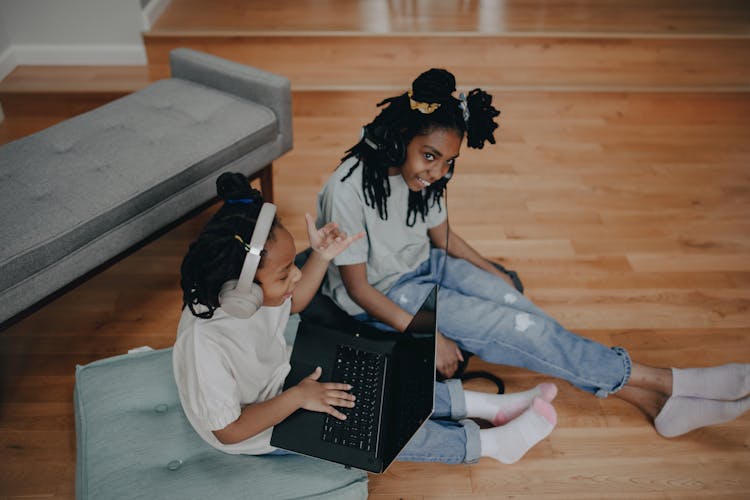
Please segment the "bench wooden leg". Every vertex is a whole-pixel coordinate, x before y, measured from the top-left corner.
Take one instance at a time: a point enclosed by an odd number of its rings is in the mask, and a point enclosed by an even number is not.
[[[252,174],[248,177],[249,181],[252,181],[256,179],[260,180],[262,196],[265,202],[273,203],[273,191],[272,168],[272,163],[269,163],[266,167]]]

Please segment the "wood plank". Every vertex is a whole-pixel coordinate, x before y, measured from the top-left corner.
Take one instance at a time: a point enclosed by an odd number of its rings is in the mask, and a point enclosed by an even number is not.
[[[696,38],[683,39],[558,37],[421,34],[380,36],[374,48],[371,37],[359,35],[260,35],[234,34],[225,37],[212,34],[190,36],[178,33],[144,33],[148,59],[155,76],[167,74],[168,52],[177,47],[190,47],[287,76],[295,89],[330,88],[334,89],[401,88],[415,78],[415,68],[446,67],[461,77],[461,85],[492,88],[573,89],[610,89],[621,90],[690,88],[724,90],[750,88],[750,39]]]

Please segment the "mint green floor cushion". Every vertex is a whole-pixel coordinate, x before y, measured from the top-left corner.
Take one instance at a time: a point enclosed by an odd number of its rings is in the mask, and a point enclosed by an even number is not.
[[[265,499],[307,498],[362,499],[367,498],[367,475],[363,472],[320,460],[297,455],[279,456],[249,456],[225,454],[206,444],[192,429],[181,408],[172,370],[171,348],[112,357],[76,368],[75,402],[77,445],[76,495],[78,500],[135,499],[192,499],[209,500],[254,498]]]

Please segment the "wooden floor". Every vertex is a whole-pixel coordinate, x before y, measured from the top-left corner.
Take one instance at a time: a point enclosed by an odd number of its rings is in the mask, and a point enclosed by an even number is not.
[[[750,360],[750,91],[709,84],[698,89],[675,73],[661,86],[628,90],[611,81],[582,90],[558,80],[549,72],[550,91],[516,73],[517,86],[498,86],[492,93],[502,111],[497,145],[478,151],[463,149],[448,196],[451,226],[484,254],[520,272],[530,298],[571,329],[606,344],[625,346],[637,361],[660,366],[700,366]],[[214,210],[215,205],[3,327],[0,333],[0,499],[39,498],[69,499],[74,497],[75,445],[72,398],[75,366],[144,345],[160,348],[172,345],[180,312],[179,265],[187,246]],[[475,465],[397,463],[383,476],[370,475],[371,499],[553,498],[576,499],[623,498],[748,498],[750,490],[750,413],[731,423],[700,430],[672,440],[660,439],[646,417],[616,398],[599,400],[559,381],[558,428],[519,462],[509,467],[485,458]],[[504,4],[502,30],[591,33],[621,32],[725,37],[746,51],[750,8],[746,2],[543,2],[442,2],[440,9],[427,10],[425,1],[385,2],[392,31],[477,30],[480,6]],[[301,249],[305,244],[303,213],[315,210],[315,195],[344,152],[358,138],[358,127],[375,116],[375,103],[395,92],[389,83],[367,89],[342,77],[335,86],[314,85],[300,73],[293,82],[294,150],[273,165],[279,213]],[[56,87],[49,68],[18,68],[0,92],[7,118],[0,126],[0,143],[18,138],[147,83],[152,75],[141,69],[81,69],[77,93],[75,70]],[[265,2],[251,16],[240,1],[215,1],[211,12],[190,13],[197,1],[174,0],[153,30],[269,30],[274,23],[282,30],[348,30],[367,33],[364,12],[377,2],[332,0],[308,9],[309,2]],[[523,390],[549,378],[516,368],[487,365],[475,359],[471,363],[505,378],[509,391]],[[194,44],[220,52],[222,47],[197,38]],[[422,60],[412,59],[412,78],[419,72]],[[369,40],[376,52],[383,32]],[[741,73],[733,73],[743,87],[750,84]],[[460,86],[472,84],[456,71]]]

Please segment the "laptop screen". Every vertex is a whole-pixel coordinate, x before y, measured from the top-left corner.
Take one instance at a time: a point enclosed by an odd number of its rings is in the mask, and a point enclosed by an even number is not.
[[[393,385],[392,390],[397,392],[390,410],[391,415],[385,420],[396,425],[384,449],[384,463],[390,464],[431,414],[434,408],[435,356],[436,317],[437,311],[437,285],[431,291],[397,343],[394,359],[395,380],[400,382]]]

